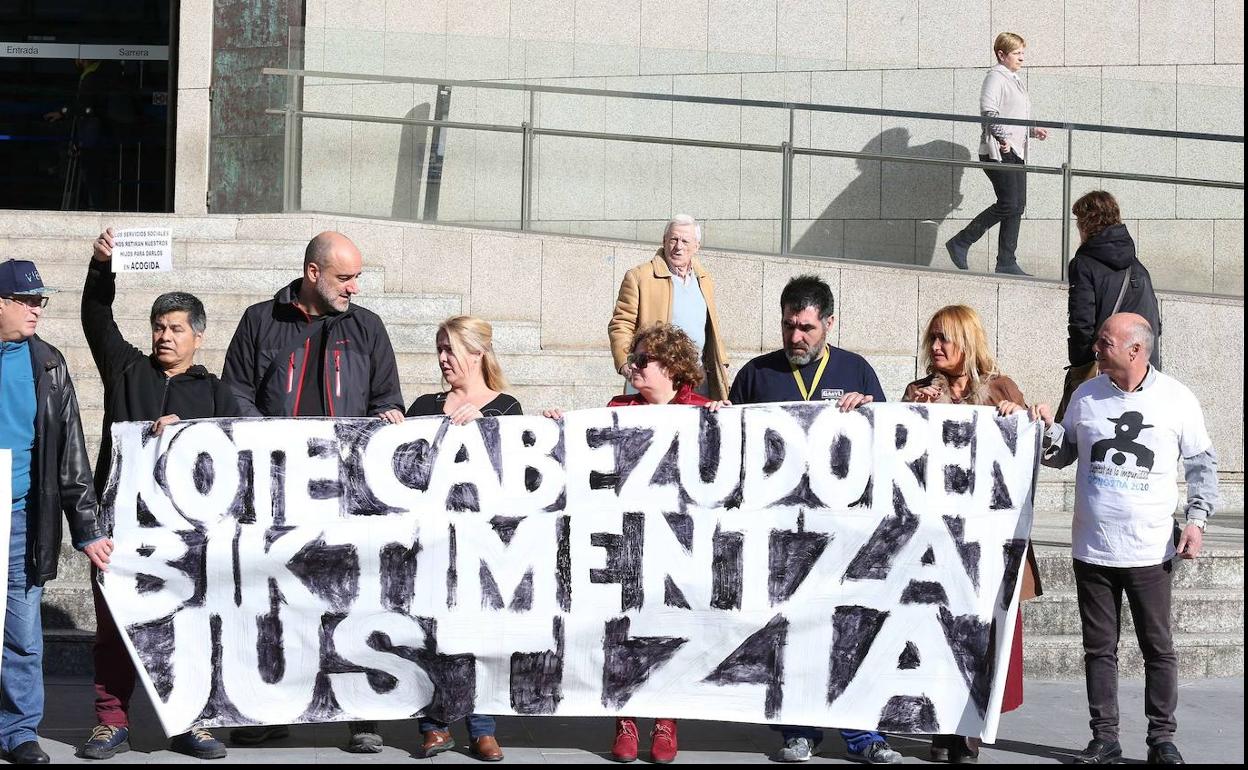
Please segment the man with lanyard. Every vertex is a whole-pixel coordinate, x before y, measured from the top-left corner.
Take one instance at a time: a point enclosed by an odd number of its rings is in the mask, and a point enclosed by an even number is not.
[[[781,293],[782,329],[782,349],[757,357],[741,368],[731,388],[730,401],[737,405],[797,401],[837,401],[839,410],[849,411],[868,403],[886,401],[877,376],[863,356],[831,346],[826,340],[834,322],[834,299],[828,285],[816,276],[804,275],[791,279]],[[872,731],[840,730],[851,759],[872,764],[893,764],[902,762],[902,756],[889,746],[882,734]],[[775,758],[783,762],[805,762],[815,754],[823,732],[813,727],[782,725],[776,727],[783,735],[784,745]]]
[[[782,327],[782,349],[755,358],[742,367],[733,383],[729,398],[735,405],[776,402],[836,400],[844,412],[873,401],[884,402],[885,398],[877,376],[870,364],[862,356],[828,344],[827,339],[834,323],[834,300],[829,286],[816,276],[804,275],[791,279],[781,293]]]

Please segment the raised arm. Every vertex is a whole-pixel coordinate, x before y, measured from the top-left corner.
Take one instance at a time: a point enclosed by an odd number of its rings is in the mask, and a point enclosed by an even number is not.
[[[144,353],[125,339],[115,321],[112,308],[116,293],[115,276],[111,269],[113,232],[110,227],[96,239],[82,294],[80,311],[83,331],[98,371],[106,384],[110,383],[114,376],[137,360],[145,357]]]

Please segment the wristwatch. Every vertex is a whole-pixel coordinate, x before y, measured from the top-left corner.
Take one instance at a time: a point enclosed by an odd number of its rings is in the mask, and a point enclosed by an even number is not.
[[[1186,525],[1190,525],[1198,527],[1202,532],[1205,531],[1207,523],[1207,519],[1201,518],[1188,518],[1186,521]]]

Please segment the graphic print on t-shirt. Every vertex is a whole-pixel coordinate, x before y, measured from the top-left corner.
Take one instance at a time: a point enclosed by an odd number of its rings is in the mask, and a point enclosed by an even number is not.
[[[1089,474],[1089,480],[1093,485],[1104,488],[1128,490],[1135,492],[1149,492],[1149,474],[1153,468],[1155,456],[1153,451],[1138,441],[1141,431],[1155,427],[1145,423],[1142,413],[1135,411],[1127,411],[1116,417],[1103,418],[1115,425],[1114,436],[1096,441],[1091,447]]]
[[[1105,461],[1107,454],[1113,464],[1120,466],[1125,464],[1129,455],[1134,456],[1136,465],[1147,470],[1152,470],[1154,462],[1154,453],[1148,447],[1136,441],[1142,430],[1154,427],[1143,422],[1143,414],[1135,411],[1128,411],[1116,418],[1105,418],[1116,424],[1115,436],[1095,442],[1092,449],[1091,460],[1095,463]]]

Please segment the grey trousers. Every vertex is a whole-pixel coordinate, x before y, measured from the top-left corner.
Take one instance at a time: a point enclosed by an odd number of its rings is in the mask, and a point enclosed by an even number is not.
[[[1147,743],[1151,746],[1164,741],[1172,741],[1177,727],[1175,716],[1178,699],[1178,666],[1170,624],[1172,563],[1130,568],[1104,567],[1073,560],[1085,655],[1085,675],[1093,738],[1116,742],[1119,731],[1118,678],[1118,647],[1123,598],[1125,594],[1135,626],[1137,639],[1145,662],[1145,712],[1148,722]]]

